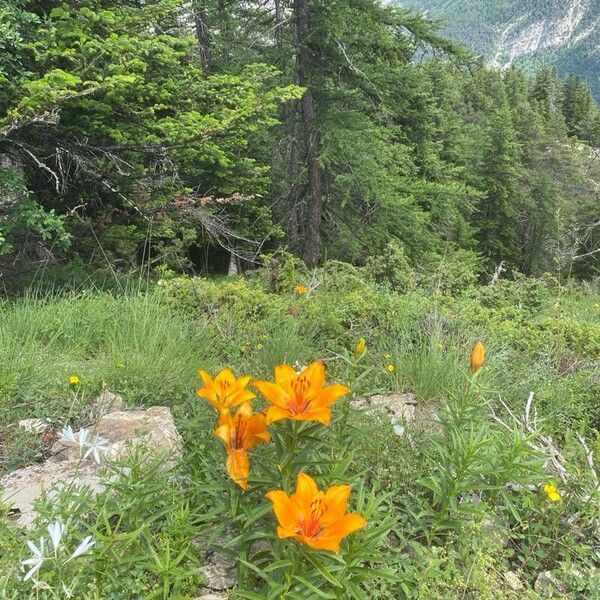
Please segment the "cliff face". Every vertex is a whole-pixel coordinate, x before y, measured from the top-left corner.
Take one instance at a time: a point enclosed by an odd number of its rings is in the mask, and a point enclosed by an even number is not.
[[[461,40],[478,52],[487,56],[491,64],[501,67],[506,67],[514,63],[526,66],[542,62],[554,63],[562,74],[577,72],[589,81],[598,97],[600,97],[600,0],[512,0],[508,1],[488,0],[397,0],[397,4],[426,11],[429,16],[443,21],[443,31],[448,35]]]

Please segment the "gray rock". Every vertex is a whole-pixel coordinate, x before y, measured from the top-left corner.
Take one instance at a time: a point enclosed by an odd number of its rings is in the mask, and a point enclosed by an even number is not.
[[[173,419],[170,409],[166,407],[152,407],[145,410],[118,411],[105,415],[94,425],[90,427],[91,434],[103,438],[108,443],[108,450],[105,454],[106,458],[112,460],[121,458],[134,449],[141,446],[147,449],[149,457],[160,456],[165,457],[165,467],[170,468],[181,458],[182,441]],[[65,460],[70,461],[78,461],[80,456],[80,450],[78,445],[59,439],[52,445],[51,452],[55,461]]]
[[[362,398],[352,401],[351,406],[356,409],[363,410],[368,413],[372,413],[382,411],[388,415],[389,420],[393,423],[400,421],[404,423],[408,423],[414,420],[417,406],[417,400],[415,395],[408,393],[384,395],[377,395],[365,398]]]
[[[506,582],[508,586],[512,591],[519,592],[524,590],[525,586],[516,573],[512,571],[508,571],[503,574],[503,577]]]
[[[196,598],[196,600],[228,600],[229,596],[228,592],[215,592],[205,589],[200,590],[199,594]]]
[[[107,459],[119,459],[128,453],[132,447],[145,446],[152,456],[165,456],[165,466],[169,467],[176,463],[181,457],[182,443],[181,437],[175,425],[170,409],[166,407],[155,406],[145,410],[119,411],[108,414],[101,418],[91,430],[97,435],[109,441],[109,448],[106,454]]]
[[[205,587],[211,590],[223,591],[234,587],[236,583],[236,564],[234,560],[229,557],[214,553],[205,559],[206,563],[200,570],[206,580]]]
[[[43,492],[69,484],[74,481],[81,487],[88,486],[94,494],[104,489],[94,465],[81,465],[78,471],[76,462],[62,463],[48,462],[32,465],[19,469],[5,476],[0,479],[1,500],[12,508],[17,516],[16,521],[21,526],[28,527],[32,524],[35,517],[34,502],[41,496]]]
[[[481,525],[481,530],[484,537],[496,546],[503,548],[510,542],[510,533],[506,521],[497,515],[489,515],[482,520]]]
[[[418,403],[415,395],[410,393],[400,393],[388,395],[377,395],[369,397],[360,398],[351,402],[352,408],[363,411],[366,415],[375,417],[382,416],[391,423],[395,436],[405,436],[412,445],[412,438],[410,434],[405,434],[406,430],[417,430],[425,432],[438,432],[442,429],[439,420],[435,412],[436,408],[435,404],[430,402],[425,404]]]
[[[8,474],[0,479],[0,500],[13,508],[18,516],[18,523],[26,527],[32,524],[35,515],[33,505],[43,492],[73,482],[80,486],[89,486],[95,494],[103,489],[100,477],[101,466],[96,463],[92,456],[81,463],[81,450],[77,444],[58,440],[51,448],[52,455],[46,462],[28,466]],[[171,411],[165,407],[152,407],[147,410],[119,411],[104,415],[92,429],[90,435],[103,437],[107,442],[107,451],[102,455],[106,459],[116,459],[122,457],[133,448],[142,447],[147,451],[148,458],[160,456],[164,458],[164,468],[169,468],[180,458],[182,443],[180,435],[175,426]],[[213,575],[218,576],[218,569]]]
[[[43,432],[51,423],[48,419],[33,418],[18,420],[18,427],[24,429],[25,431],[38,434]]]

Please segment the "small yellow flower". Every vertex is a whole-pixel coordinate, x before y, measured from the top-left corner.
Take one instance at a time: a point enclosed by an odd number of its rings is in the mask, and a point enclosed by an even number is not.
[[[76,375],[70,375],[68,379],[70,385],[73,386],[78,386],[81,382],[80,377]]]
[[[255,346],[257,350],[261,350],[264,347],[262,343],[257,343],[259,344],[255,344],[257,345]]]
[[[561,496],[556,487],[552,484],[546,484],[543,489],[547,496],[550,501],[554,502],[558,502],[561,500]]]
[[[386,366],[386,370],[390,373],[393,373],[395,370],[395,365],[391,364],[389,364]]]
[[[310,289],[306,286],[300,284],[296,284],[293,288],[295,292],[302,295],[303,294],[307,294],[309,290]]]
[[[356,343],[355,345],[354,352],[356,358],[359,358],[365,352],[366,346],[366,341],[364,337],[361,337]]]
[[[472,374],[473,373],[477,372],[483,364],[485,359],[485,348],[481,342],[477,342],[474,346],[471,353],[470,366]]]

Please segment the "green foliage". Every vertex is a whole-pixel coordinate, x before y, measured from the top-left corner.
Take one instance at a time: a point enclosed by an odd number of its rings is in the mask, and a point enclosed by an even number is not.
[[[24,187],[24,183],[20,173],[14,169],[8,168],[0,172],[0,198],[9,198],[11,202],[8,208],[8,215],[0,221],[0,255],[13,251],[15,241],[21,240],[27,234],[37,235],[44,242],[52,241],[58,248],[67,249],[70,245],[70,237],[65,228],[65,216],[56,214],[54,209],[47,211],[37,203]]]
[[[405,255],[404,248],[397,242],[389,242],[384,255],[376,257],[370,257],[364,270],[373,281],[382,284],[387,285],[393,290],[400,292],[406,292],[415,288],[415,275]]]

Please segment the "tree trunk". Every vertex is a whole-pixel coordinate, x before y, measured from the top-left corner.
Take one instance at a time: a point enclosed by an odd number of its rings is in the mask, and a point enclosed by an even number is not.
[[[309,0],[295,0],[295,8],[297,39],[297,49],[298,83],[307,89],[301,100],[301,110],[303,137],[306,155],[306,163],[308,179],[306,198],[306,209],[305,234],[303,256],[308,265],[315,266],[319,263],[321,256],[321,230],[323,185],[321,167],[319,162],[320,137],[317,127],[315,101],[313,83],[311,79],[311,51],[309,39],[311,23]]]
[[[230,252],[230,260],[228,270],[228,275],[230,277],[239,275],[241,271],[238,258],[233,252]]]
[[[212,61],[210,43],[210,34],[208,24],[208,8],[205,2],[201,0],[193,0],[192,7],[194,17],[196,36],[198,43],[202,67],[204,72],[208,77],[212,72]]]

